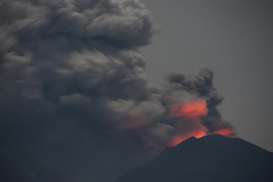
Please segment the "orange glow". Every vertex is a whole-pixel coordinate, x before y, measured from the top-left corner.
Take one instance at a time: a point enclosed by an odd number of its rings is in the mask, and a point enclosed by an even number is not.
[[[200,130],[196,131],[195,131],[188,135],[178,135],[174,136],[170,141],[169,140],[168,147],[172,148],[170,147],[174,147],[180,144],[186,140],[192,137],[194,137],[198,139],[206,136],[207,134],[207,132]]]
[[[200,130],[202,131],[195,131],[193,134],[194,137],[198,139],[206,136],[207,134],[207,132]]]
[[[169,142],[167,146],[171,148],[176,146],[188,139],[188,137],[184,136],[176,136],[172,138]]]
[[[216,131],[214,131],[214,134],[216,134],[229,137],[229,136],[233,136],[234,135],[234,131],[232,129],[228,128],[223,128],[225,129],[220,129]]]
[[[181,104],[175,105],[171,110],[171,114],[177,117],[181,117],[191,119],[198,119],[204,117],[208,114],[208,110],[206,101],[204,100],[194,100],[196,101],[191,101]]]

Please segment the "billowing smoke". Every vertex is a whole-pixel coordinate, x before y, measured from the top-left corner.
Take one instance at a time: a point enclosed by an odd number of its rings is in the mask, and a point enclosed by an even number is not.
[[[198,76],[192,78],[179,74],[170,75],[166,88],[154,88],[147,82],[145,72],[145,61],[138,48],[149,43],[154,30],[152,18],[143,4],[135,0],[0,0],[0,130],[2,142],[0,153],[2,174],[1,181],[36,181],[64,181],[68,182],[81,181],[108,181],[126,169],[133,166],[160,151],[174,135],[182,135],[197,131],[201,128],[205,131],[210,133],[231,129],[230,125],[222,120],[217,107],[223,100],[217,93],[212,83],[213,75],[209,70],[202,70]],[[197,119],[193,119],[174,116],[170,113],[173,107],[190,100],[205,100],[208,114]]]

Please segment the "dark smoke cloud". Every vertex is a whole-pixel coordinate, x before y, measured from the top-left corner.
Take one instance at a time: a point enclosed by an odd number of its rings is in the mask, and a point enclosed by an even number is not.
[[[220,113],[217,108],[223,101],[223,97],[219,94],[213,84],[213,72],[207,69],[202,69],[197,76],[193,77],[186,77],[185,75],[181,74],[174,74],[170,75],[168,79],[171,86],[171,92],[176,91],[181,92],[185,91],[199,98],[203,98],[207,101],[208,111],[208,116],[203,119],[202,124],[207,127],[208,131],[212,133],[217,130],[220,129],[228,128],[233,130],[232,126],[227,122],[223,121]]]
[[[223,101],[218,95],[212,83],[213,75],[210,71],[205,70],[196,77],[191,79],[180,74],[170,75],[169,84],[166,88],[152,88],[145,78],[145,61],[138,49],[141,46],[148,44],[154,31],[152,19],[149,13],[142,3],[136,0],[1,0],[0,5],[0,128],[2,142],[0,154],[2,171],[1,180],[6,182],[11,181],[52,181],[108,181],[126,169],[133,166],[149,157],[149,153],[158,152],[177,128],[172,123],[178,118],[168,118],[168,111],[172,105],[188,98],[205,98],[209,105],[209,114],[202,124],[212,131],[225,125],[216,107]]]

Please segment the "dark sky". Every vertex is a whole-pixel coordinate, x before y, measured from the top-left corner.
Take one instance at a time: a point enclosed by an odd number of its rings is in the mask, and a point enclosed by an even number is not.
[[[225,99],[221,109],[224,119],[230,121],[235,127],[240,137],[273,151],[273,114],[272,110],[273,106],[273,71],[273,4],[271,0],[261,0],[257,1],[251,0],[220,0],[216,1],[210,0],[145,0],[144,2],[152,12],[160,30],[154,38],[151,45],[145,49],[145,55],[148,61],[148,72],[150,79],[160,83],[163,77],[171,72],[195,73],[201,68],[206,67],[214,70],[216,86]]]

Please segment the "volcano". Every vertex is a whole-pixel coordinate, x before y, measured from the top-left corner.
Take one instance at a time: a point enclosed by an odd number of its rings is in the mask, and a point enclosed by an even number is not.
[[[235,138],[229,138],[217,135],[210,135],[199,139],[191,138],[173,148],[170,148],[161,153],[157,158],[144,165],[133,170],[118,179],[117,182],[273,182],[273,153],[269,152],[243,140]]]

